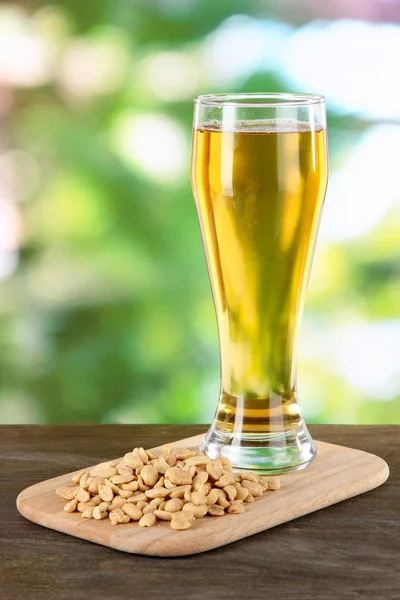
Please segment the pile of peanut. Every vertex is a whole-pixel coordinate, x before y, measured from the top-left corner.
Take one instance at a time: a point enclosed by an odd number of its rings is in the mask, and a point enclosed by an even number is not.
[[[251,503],[268,490],[277,490],[281,487],[278,477],[260,476],[245,471],[233,472],[230,460],[224,457],[212,461],[200,451],[180,448],[170,449],[166,444],[158,456],[139,447],[127,453],[121,461],[112,461],[99,464],[88,471],[82,471],[72,478],[73,487],[64,486],[56,489],[56,494],[68,501],[63,508],[67,512],[79,511],[84,519],[104,520],[108,517],[113,525],[128,523],[135,520],[142,527],[151,527],[158,521],[169,521],[172,529],[181,530],[190,528],[194,520],[208,515],[215,516],[222,516],[226,513],[237,514],[244,512],[246,503]]]

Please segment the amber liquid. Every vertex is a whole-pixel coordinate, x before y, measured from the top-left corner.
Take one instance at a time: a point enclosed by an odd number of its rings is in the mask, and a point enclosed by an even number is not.
[[[229,131],[222,131],[216,121],[194,131],[192,181],[207,260],[217,317],[221,359],[221,392],[214,425],[222,432],[233,433],[238,425],[244,434],[266,434],[294,429],[301,416],[296,393],[296,357],[300,321],[327,181],[325,130],[311,130],[305,123],[282,121],[239,122]]]

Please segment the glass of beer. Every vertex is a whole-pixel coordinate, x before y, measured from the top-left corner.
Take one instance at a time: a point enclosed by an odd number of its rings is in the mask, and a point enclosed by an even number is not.
[[[327,184],[327,158],[325,100],[321,95],[260,93],[202,95],[195,99],[192,163],[192,181],[216,313],[220,347],[221,381],[220,395],[214,420],[200,448],[212,458],[227,456],[236,468],[251,469],[260,473],[282,473],[303,468],[316,456],[316,446],[307,429],[300,409],[297,386],[297,353],[301,318]]]

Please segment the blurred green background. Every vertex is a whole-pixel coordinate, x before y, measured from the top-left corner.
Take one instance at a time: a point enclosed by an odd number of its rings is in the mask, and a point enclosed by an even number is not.
[[[300,401],[309,423],[392,423],[400,421],[400,198],[399,173],[400,123],[400,81],[392,66],[400,52],[400,3],[364,2],[249,0],[73,0],[40,2],[32,1],[0,4],[0,423],[108,422],[206,422],[212,419],[219,387],[219,358],[215,319],[199,231],[189,181],[192,99],[196,94],[223,91],[301,91],[321,93],[327,96],[331,179],[303,320],[299,367]]]

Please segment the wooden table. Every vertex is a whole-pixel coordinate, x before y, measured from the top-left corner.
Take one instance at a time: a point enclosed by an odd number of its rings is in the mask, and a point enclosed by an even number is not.
[[[244,540],[198,556],[169,559],[129,555],[96,545],[37,526],[21,517],[15,507],[16,496],[24,488],[36,482],[122,454],[134,446],[150,447],[200,433],[206,429],[201,426],[156,425],[148,426],[92,425],[58,425],[54,426],[0,426],[0,600],[87,600],[91,598],[127,600],[231,600],[235,599],[266,600],[400,600],[400,452],[399,448],[400,426],[310,426],[311,432],[316,439],[357,448],[377,454],[387,461],[391,470],[389,481],[378,489]]]

